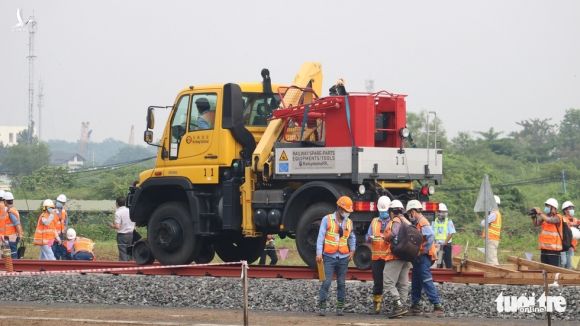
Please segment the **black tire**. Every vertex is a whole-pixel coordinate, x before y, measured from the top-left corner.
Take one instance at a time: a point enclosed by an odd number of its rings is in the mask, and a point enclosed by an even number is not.
[[[298,222],[296,233],[296,245],[299,253],[304,262],[313,269],[316,265],[316,244],[321,220],[325,216],[335,211],[336,207],[334,204],[322,202],[314,204],[308,207]]]
[[[133,246],[133,257],[135,261],[138,265],[149,265],[153,263],[155,259],[152,253],[147,240],[145,239],[139,239]]]
[[[261,255],[265,247],[265,237],[247,238],[239,236],[235,236],[234,238],[229,237],[220,239],[214,243],[214,247],[217,254],[224,262],[235,262],[245,260],[250,264],[256,261]]]
[[[360,270],[367,270],[371,269],[372,259],[372,250],[369,244],[362,244],[357,246],[353,257],[353,261],[356,267]]]
[[[194,232],[192,217],[190,217],[186,206],[180,202],[168,202],[157,208],[150,218],[148,225],[148,242],[154,257],[163,265],[171,265],[190,264],[198,253],[199,249],[198,240]]]
[[[203,240],[201,241],[200,242],[200,249],[198,254],[194,259],[195,263],[200,264],[206,264],[211,262],[214,258],[216,253],[212,243],[208,240]]]

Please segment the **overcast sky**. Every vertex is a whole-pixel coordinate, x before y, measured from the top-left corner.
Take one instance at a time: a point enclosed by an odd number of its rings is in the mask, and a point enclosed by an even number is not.
[[[269,67],[274,82],[289,83],[304,60],[322,62],[325,80],[324,91],[339,77],[345,78],[348,90],[364,90],[365,79],[374,79],[376,88],[407,94],[408,111],[436,110],[451,137],[459,131],[482,131],[491,127],[510,132],[519,128],[514,122],[529,118],[551,118],[557,123],[569,107],[580,108],[580,1],[347,1],[82,1],[0,1],[0,125],[27,125],[27,33],[10,30],[16,22],[16,9],[20,7],[25,18],[34,13],[38,22],[36,76],[44,84],[43,139],[79,139],[81,121],[90,121],[95,142],[111,137],[127,142],[131,125],[135,125],[137,142],[141,142],[147,105],[172,105],[176,92],[187,85],[220,82],[260,81],[260,68]]]

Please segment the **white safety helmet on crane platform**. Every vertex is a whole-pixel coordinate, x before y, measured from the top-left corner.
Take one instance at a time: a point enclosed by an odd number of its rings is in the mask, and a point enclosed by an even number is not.
[[[43,207],[47,207],[54,208],[55,206],[54,202],[50,199],[45,199],[43,202]]]
[[[443,212],[448,212],[448,208],[447,208],[446,204],[442,203],[439,203],[438,207],[438,211]]]
[[[500,205],[501,201],[499,196],[495,195],[494,194],[494,198],[497,205]]]
[[[383,212],[388,211],[390,204],[391,206],[391,201],[389,197],[387,196],[382,196],[378,199],[377,204],[377,208],[379,212]]]
[[[66,233],[66,237],[68,240],[72,240],[76,238],[76,232],[73,228],[69,228]]]
[[[558,206],[558,202],[557,200],[553,198],[550,198],[546,200],[545,205],[548,205],[553,207],[557,209],[559,205]]]
[[[562,211],[570,207],[575,207],[573,203],[570,201],[565,201],[562,205]]]
[[[408,212],[413,209],[420,210],[421,210],[423,209],[423,205],[417,200],[409,200],[406,207],[406,212]]]
[[[12,193],[10,192],[5,192],[4,195],[3,199],[7,201],[14,200],[14,197]]]
[[[393,200],[390,205],[390,209],[399,209],[404,210],[404,207],[401,201],[399,200]]]
[[[67,199],[67,198],[64,194],[60,194],[56,199],[58,201],[64,203],[66,203]]]

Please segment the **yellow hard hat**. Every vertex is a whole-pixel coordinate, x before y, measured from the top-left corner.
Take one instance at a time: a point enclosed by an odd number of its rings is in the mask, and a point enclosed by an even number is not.
[[[337,201],[337,206],[341,208],[350,213],[353,212],[353,202],[351,198],[347,196],[341,196]]]

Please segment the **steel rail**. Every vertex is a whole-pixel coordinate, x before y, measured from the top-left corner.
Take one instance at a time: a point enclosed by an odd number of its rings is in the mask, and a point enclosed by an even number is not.
[[[173,268],[169,266],[165,268],[158,264],[152,265],[160,268],[140,270],[138,265],[133,262],[99,261],[66,261],[30,260],[13,260],[14,270],[18,272],[53,272],[79,270],[85,270],[83,274],[94,273],[90,270],[107,270],[103,273],[116,274],[166,275],[209,277],[240,277],[241,273],[240,266],[236,265],[192,265],[188,267]],[[318,279],[317,271],[303,266],[272,266],[250,265],[248,276],[252,278],[273,278],[294,280],[295,279]],[[456,279],[468,278],[485,284],[484,272],[459,272],[449,269],[432,269],[433,278],[435,282],[452,282]],[[347,275],[347,280],[360,281],[372,281],[372,273],[368,270],[361,270],[354,268],[349,268]],[[0,259],[0,266],[4,266],[3,261]],[[131,270],[120,270],[124,268],[131,268]]]

